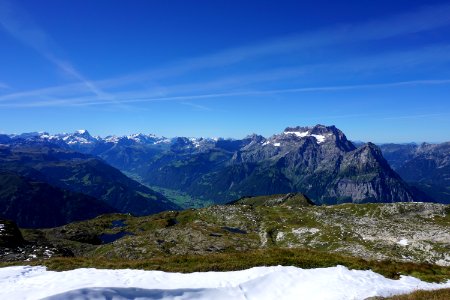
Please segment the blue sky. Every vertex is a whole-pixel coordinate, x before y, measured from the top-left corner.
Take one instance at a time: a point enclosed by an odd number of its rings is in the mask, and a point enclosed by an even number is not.
[[[170,136],[242,137],[253,132],[268,136],[281,131],[287,126],[323,124],[338,126],[350,139],[379,142],[438,142],[450,140],[450,1],[240,1],[156,1],[118,1],[0,0],[0,132],[13,133],[34,131],[67,132],[86,127],[93,135],[124,134],[139,132]]]

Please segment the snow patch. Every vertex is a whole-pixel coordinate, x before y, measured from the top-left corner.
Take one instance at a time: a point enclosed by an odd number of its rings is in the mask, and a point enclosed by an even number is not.
[[[398,241],[397,244],[402,245],[400,246],[405,246],[409,245],[409,241],[406,239],[402,239]]]
[[[285,131],[284,134],[293,134],[299,137],[305,137],[309,135],[309,131],[302,132],[300,131]]]
[[[120,139],[120,138],[114,135],[112,136],[107,136],[104,140],[105,142],[110,143],[118,143]]]
[[[271,145],[275,146],[276,147],[280,147],[281,145],[282,144],[278,142],[266,141],[262,143],[262,146]]]
[[[201,139],[196,138],[192,137],[190,138],[189,139],[191,143],[192,143],[195,148],[199,148],[200,146],[200,141]]]
[[[171,140],[167,138],[162,137],[162,138],[154,143],[155,144],[167,144],[171,143]]]
[[[450,281],[441,284],[424,282],[413,277],[403,276],[398,280],[388,279],[372,271],[350,270],[342,266],[312,269],[279,266],[271,267],[258,267],[240,271],[226,272],[204,272],[185,274],[156,271],[79,269],[62,272],[47,271],[44,267],[17,266],[0,268],[0,299],[116,299],[279,299],[298,299],[301,294],[301,299],[364,299],[377,296],[385,297],[412,292],[419,289],[428,290],[450,287]]]
[[[325,136],[321,135],[317,135],[313,134],[311,136],[315,137],[317,141],[319,144],[324,142],[325,140]]]
[[[317,141],[318,144],[325,142],[327,136],[331,136],[333,134],[320,135],[314,134],[310,134],[309,131],[285,131],[284,134],[287,135],[295,135],[301,138],[304,137],[310,136],[314,137]]]

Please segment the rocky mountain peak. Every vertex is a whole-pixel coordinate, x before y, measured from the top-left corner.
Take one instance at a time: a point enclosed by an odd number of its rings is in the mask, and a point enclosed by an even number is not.
[[[88,131],[84,129],[80,129],[82,130],[78,130],[71,134],[63,134],[62,140],[68,144],[89,144],[94,143],[98,140],[96,138],[92,137]]]
[[[281,140],[295,142],[301,139],[313,139],[318,145],[332,143],[340,149],[344,151],[351,151],[357,148],[346,138],[344,133],[338,129],[334,125],[328,126],[318,124],[314,126],[302,127],[303,126],[292,127],[287,127],[282,134],[276,135],[273,137],[277,140]]]
[[[260,142],[266,139],[262,136],[254,133],[249,135],[248,135],[243,139],[248,140],[249,140],[257,142]]]
[[[75,134],[87,136],[90,136],[89,132],[85,129],[82,129],[75,131],[74,135]]]

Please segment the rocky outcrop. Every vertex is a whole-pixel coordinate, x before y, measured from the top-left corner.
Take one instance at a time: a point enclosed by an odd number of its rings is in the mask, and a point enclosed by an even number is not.
[[[11,221],[3,219],[0,219],[0,247],[12,248],[17,247],[23,246],[25,242],[21,233],[19,229],[15,223]]]
[[[36,259],[47,259],[56,256],[73,256],[73,253],[69,250],[65,248],[55,246],[49,243],[44,239],[40,238],[39,240],[34,242],[26,241],[23,236],[16,223],[5,219],[0,219],[0,261],[4,262],[17,261],[28,261]]]

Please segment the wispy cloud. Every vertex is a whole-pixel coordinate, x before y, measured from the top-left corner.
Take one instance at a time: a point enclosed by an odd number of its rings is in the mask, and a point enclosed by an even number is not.
[[[392,120],[409,119],[413,119],[432,118],[439,117],[450,116],[450,113],[434,113],[430,114],[417,114],[398,116],[389,117],[385,117],[382,119],[387,120]]]
[[[12,2],[5,0],[0,0],[0,24],[3,29],[19,41],[35,50],[46,59],[52,63],[61,71],[65,74],[79,81],[88,90],[97,96],[111,100],[111,96],[110,96],[98,88],[94,83],[90,81],[84,76],[69,62],[63,59],[55,53],[60,51],[56,43],[44,30],[34,23],[31,17],[27,15],[27,13],[21,10],[17,5],[13,5]]]
[[[190,102],[179,102],[180,104],[192,107],[193,108],[196,110],[201,111],[209,111],[212,109],[210,108],[205,106]]]
[[[450,79],[440,79],[436,80],[423,80],[405,81],[386,83],[365,84],[353,85],[331,86],[307,87],[282,89],[264,90],[240,91],[236,92],[216,93],[209,94],[191,95],[167,97],[152,98],[130,99],[117,99],[122,103],[135,103],[144,102],[167,101],[177,101],[201,99],[207,99],[231,97],[252,96],[281,94],[292,93],[302,93],[323,92],[351,90],[381,88],[424,85],[433,85],[450,84]],[[86,103],[73,104],[76,105],[101,105],[105,102],[88,102]]]
[[[354,57],[348,60],[330,63],[318,64],[313,64],[305,66],[276,69],[270,69],[260,72],[245,74],[233,74],[217,79],[184,84],[163,86],[156,89],[142,90],[131,90],[115,94],[117,101],[121,103],[129,101],[144,102],[148,99],[172,99],[179,100],[179,96],[184,99],[211,98],[236,95],[240,96],[251,95],[248,93],[263,94],[251,86],[255,85],[259,87],[266,82],[275,83],[279,82],[284,84],[287,79],[294,79],[304,85],[317,85],[317,83],[304,84],[312,78],[320,78],[319,82],[325,82],[327,77],[332,83],[334,78],[363,73],[385,72],[390,73],[399,71],[404,72],[414,68],[450,62],[450,45],[439,45],[418,50],[387,53],[371,56]],[[48,95],[43,101],[35,101],[27,104],[31,106],[97,105],[102,104],[109,104],[93,96],[82,96],[68,97],[61,93],[61,95],[43,90],[36,93],[36,99]],[[407,84],[442,84],[448,82],[445,80],[411,80],[407,81],[399,81],[387,84],[392,87]],[[0,102],[10,101],[18,97],[26,97],[30,95],[16,94],[0,96]],[[334,89],[365,88],[365,84],[339,86],[331,85]],[[285,88],[282,93],[293,92],[300,92],[295,87],[291,89]],[[300,91],[316,91],[316,87],[305,87]],[[388,87],[384,84],[377,85],[369,84],[373,88]],[[319,90],[323,91],[327,86],[320,86]],[[272,91],[280,91],[279,88]]]
[[[139,101],[143,99],[182,97],[198,97],[199,92],[203,95],[222,95],[231,90],[233,94],[240,90],[246,89],[245,93],[255,85],[267,82],[274,83],[283,83],[289,78],[303,83],[314,78],[320,78],[323,83],[328,76],[329,79],[362,73],[370,73],[406,71],[413,68],[450,62],[450,45],[440,45],[416,50],[387,53],[371,56],[354,57],[347,60],[330,63],[322,63],[276,69],[270,69],[248,74],[230,74],[222,78],[215,79],[193,83],[185,83],[176,85],[160,86],[148,89],[132,89],[122,92],[115,92],[115,103],[122,103],[131,100]],[[48,106],[72,106],[108,104],[110,103],[92,94],[80,93],[75,84],[67,87],[41,89],[32,91],[14,93],[0,96],[0,103],[14,102],[15,106],[29,107]],[[422,82],[420,81],[407,81],[409,84]],[[430,84],[437,81],[429,80],[425,83]],[[21,105],[17,100],[24,100]]]
[[[10,89],[9,85],[5,84],[7,83],[0,82],[0,89]]]
[[[188,95],[184,95],[165,97],[121,98],[117,98],[116,101],[121,104],[127,104],[151,102],[178,101],[181,104],[199,108],[208,108],[203,106],[194,104],[188,101],[193,100],[197,100],[221,98],[227,98],[249,96],[258,96],[297,93],[332,92],[339,91],[356,90],[382,88],[389,88],[407,86],[434,85],[445,85],[450,84],[450,79],[436,79],[434,80],[421,80],[405,81],[382,83],[347,85],[328,86],[306,87],[281,89],[261,90],[238,91],[234,92],[215,93]],[[6,103],[0,104],[0,107],[36,107],[59,106],[70,106],[74,107],[93,106],[103,105],[108,104],[103,101],[78,102],[74,101],[63,101],[48,101],[29,103],[25,102],[21,103]]]
[[[99,85],[107,88],[112,86],[125,85],[132,83],[151,80],[155,80],[182,75],[189,72],[232,65],[269,56],[277,56],[288,53],[298,53],[302,50],[311,50],[332,45],[391,38],[402,35],[426,31],[445,26],[450,24],[450,4],[442,4],[444,5],[426,6],[419,10],[403,14],[396,15],[386,19],[356,24],[345,24],[306,33],[268,40],[255,44],[226,49],[213,54],[196,57],[182,61],[177,61],[163,67],[154,69],[139,73],[97,81]]]
[[[68,62],[60,59],[53,53],[54,43],[46,33],[28,20],[17,22],[16,13],[7,2],[0,0],[0,23],[15,37],[35,49],[64,72],[79,81],[79,83],[3,95],[0,99],[4,106],[11,105],[27,107],[50,106],[82,106],[110,104],[112,96],[115,103],[132,103],[174,100],[181,102],[196,99],[284,93],[307,92],[331,90],[382,87],[388,85],[364,85],[326,86],[307,88],[275,89],[270,91],[235,91],[250,84],[289,78],[297,78],[303,75],[307,76],[337,72],[354,72],[358,70],[374,70],[383,68],[418,64],[431,61],[450,60],[450,47],[446,46],[415,50],[405,53],[383,54],[373,57],[353,58],[349,61],[330,63],[311,62],[310,65],[302,64],[290,68],[270,69],[249,74],[229,74],[223,78],[205,82],[193,83],[189,82],[190,76],[186,76],[185,83],[174,86],[155,83],[156,87],[149,90],[129,86],[142,82],[149,82],[174,78],[194,72],[246,63],[271,56],[280,57],[286,54],[301,55],[302,51],[313,51],[317,49],[334,45],[354,43],[391,38],[412,33],[428,31],[444,26],[450,25],[450,4],[427,6],[419,10],[386,18],[357,24],[346,24],[291,36],[264,41],[260,43],[227,49],[211,54],[175,62],[161,67],[138,73],[96,81],[89,81]],[[432,81],[411,81],[404,83],[397,82],[392,85],[411,84],[437,84]],[[110,89],[117,89],[123,87],[126,92],[114,92],[113,96],[103,91]],[[14,100],[23,100],[24,103],[18,103]]]

